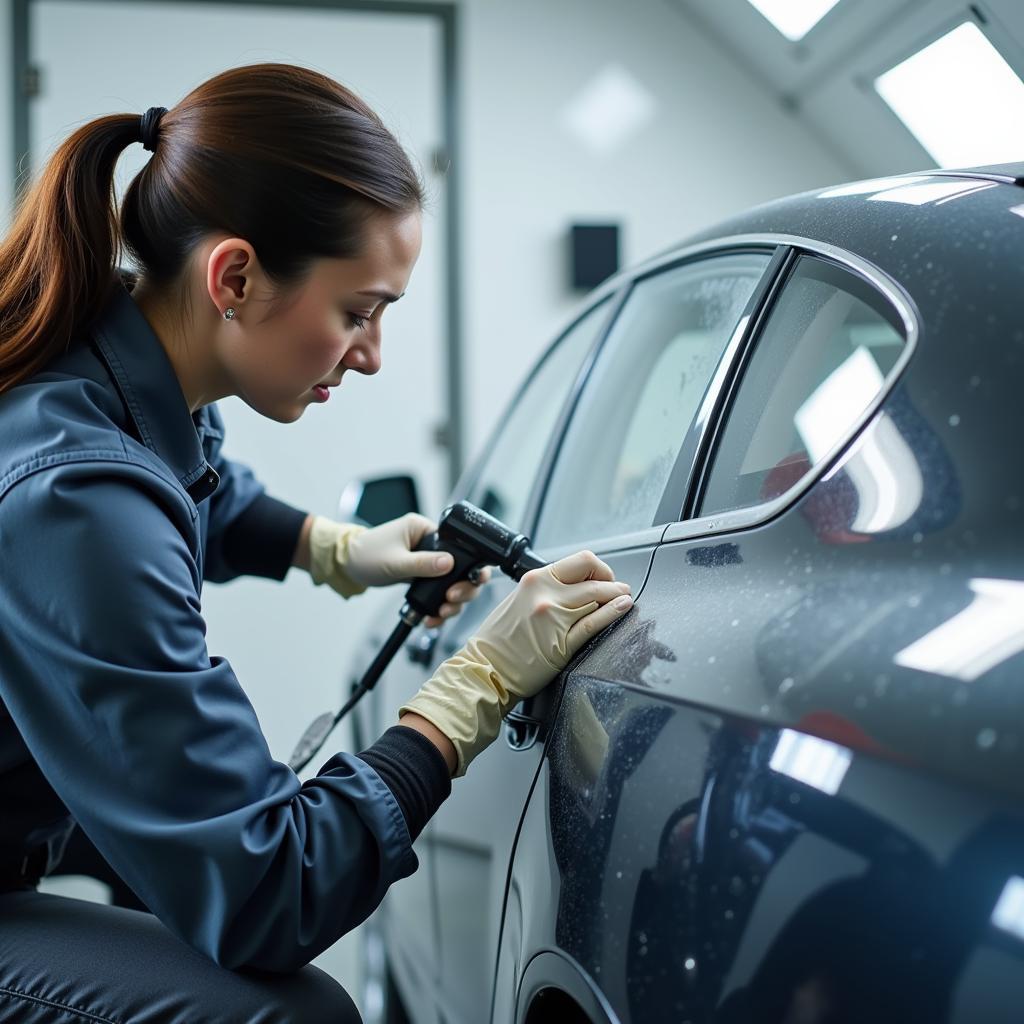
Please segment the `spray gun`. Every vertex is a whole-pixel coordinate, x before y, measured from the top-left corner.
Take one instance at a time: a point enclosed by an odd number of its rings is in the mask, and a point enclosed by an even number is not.
[[[459,501],[443,511],[436,533],[428,534],[415,549],[451,553],[454,559],[453,570],[443,577],[416,579],[408,589],[399,616],[399,621],[342,708],[336,713],[328,712],[319,716],[303,734],[289,761],[289,766],[296,772],[302,770],[320,749],[335,726],[377,682],[414,627],[426,617],[437,615],[449,588],[457,582],[468,579],[475,580],[484,566],[495,566],[517,583],[527,571],[547,564],[531,550],[528,538],[511,530],[498,520],[466,501]]]

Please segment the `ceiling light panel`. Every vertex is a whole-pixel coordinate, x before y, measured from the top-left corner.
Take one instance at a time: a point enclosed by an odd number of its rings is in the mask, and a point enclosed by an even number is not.
[[[1001,163],[1024,159],[1021,127],[1024,123],[1024,83],[976,25],[967,21],[876,79],[874,88],[941,167],[959,167]]]
[[[801,40],[840,0],[749,0],[750,4],[756,9],[782,34],[792,41]]]
[[[626,69],[615,63],[604,68],[575,95],[563,111],[564,122],[572,134],[596,154],[607,155],[620,148],[632,136],[655,116],[657,105],[653,95]]]

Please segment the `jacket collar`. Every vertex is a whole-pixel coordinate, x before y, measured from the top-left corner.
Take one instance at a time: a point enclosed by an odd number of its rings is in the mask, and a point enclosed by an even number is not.
[[[118,270],[112,295],[93,329],[96,346],[109,369],[142,442],[166,463],[196,504],[213,493],[219,481],[218,474],[207,461],[202,442],[204,437],[219,434],[206,406],[191,414],[177,377],[166,351],[129,293],[135,281],[130,273]]]

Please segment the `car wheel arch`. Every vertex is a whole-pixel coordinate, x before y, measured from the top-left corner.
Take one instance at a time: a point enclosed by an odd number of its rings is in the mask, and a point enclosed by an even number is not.
[[[580,965],[563,952],[545,950],[534,954],[523,973],[516,997],[515,1024],[552,1024],[557,1021],[561,1024],[618,1024],[618,1019],[597,986]]]

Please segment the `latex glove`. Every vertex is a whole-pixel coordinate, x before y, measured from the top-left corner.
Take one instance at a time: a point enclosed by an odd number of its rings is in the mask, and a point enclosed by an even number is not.
[[[437,529],[437,523],[413,512],[373,528],[335,521],[323,516],[314,516],[310,534],[310,574],[315,585],[326,583],[345,598],[364,592],[370,586],[383,586],[416,578],[441,576],[451,571],[454,564],[450,553],[419,552],[412,550],[423,538]],[[462,605],[478,595],[480,587],[463,580],[449,588],[439,616],[424,619],[426,625],[439,625],[442,620],[459,613]],[[480,584],[486,583],[491,576],[488,568],[480,573]]]
[[[613,571],[592,552],[583,551],[525,574],[517,587],[485,619],[477,633],[457,653],[445,661],[410,701],[399,708],[399,717],[411,711],[424,717],[452,741],[458,760],[455,778],[464,775],[471,760],[497,736],[502,717],[518,702],[537,693],[558,675],[585,642],[628,611],[632,604],[627,583],[615,581]]]

